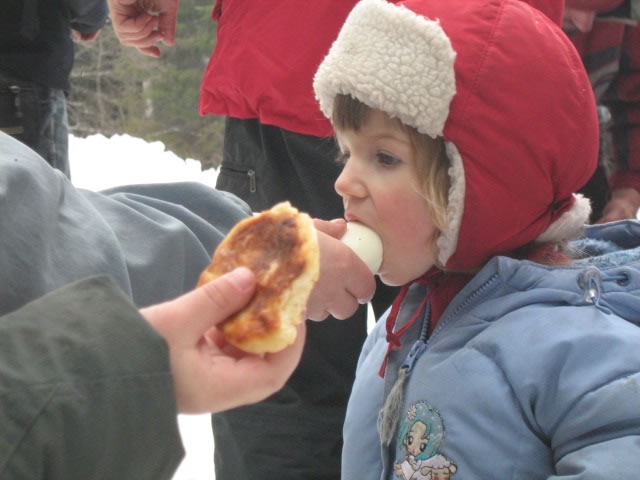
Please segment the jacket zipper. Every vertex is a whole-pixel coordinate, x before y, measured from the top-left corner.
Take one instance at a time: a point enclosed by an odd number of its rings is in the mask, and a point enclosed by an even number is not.
[[[452,318],[454,318],[460,314],[464,310],[468,308],[469,304],[475,302],[478,298],[486,295],[490,290],[494,288],[494,284],[498,281],[499,277],[498,273],[495,273],[483,284],[475,290],[457,307],[453,311],[446,314],[437,324],[432,334],[427,341],[427,343],[431,341],[436,334],[438,333],[450,323]]]
[[[247,174],[249,178],[249,189],[251,193],[255,193],[257,189],[256,180],[256,174],[255,170],[251,169],[247,170]]]

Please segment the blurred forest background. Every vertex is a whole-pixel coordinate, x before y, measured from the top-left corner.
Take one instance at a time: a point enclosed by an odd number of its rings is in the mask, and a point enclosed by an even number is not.
[[[210,19],[214,0],[181,0],[175,43],[172,47],[161,46],[163,53],[160,58],[147,57],[133,48],[120,45],[109,23],[94,42],[76,43],[76,57],[71,81],[72,89],[68,102],[70,132],[79,138],[98,133],[109,137],[115,134],[127,134],[150,141],[159,141],[181,158],[193,158],[201,161],[203,169],[218,166],[221,161],[224,125],[223,117],[208,115],[202,118],[197,111],[200,82],[215,42],[215,23]]]

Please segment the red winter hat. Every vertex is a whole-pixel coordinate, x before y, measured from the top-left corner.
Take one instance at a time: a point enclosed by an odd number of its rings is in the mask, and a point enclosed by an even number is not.
[[[443,136],[451,163],[447,226],[438,239],[438,262],[448,269],[460,271],[477,269],[494,255],[504,254],[533,241],[562,241],[576,236],[590,215],[589,201],[573,194],[588,181],[597,164],[599,137],[594,95],[579,55],[562,31],[546,15],[519,0],[407,0],[394,5],[383,0],[362,0],[353,10],[316,74],[313,85],[323,113],[330,118],[336,94],[347,94],[433,137]]]
[[[563,22],[565,7],[565,0],[521,0],[536,8],[547,15],[555,24],[561,27]]]

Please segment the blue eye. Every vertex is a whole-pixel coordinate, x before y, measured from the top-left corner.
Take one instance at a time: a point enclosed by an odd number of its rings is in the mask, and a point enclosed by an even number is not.
[[[377,153],[378,162],[385,166],[390,166],[394,165],[399,162],[399,160],[393,156],[389,154],[382,152]]]

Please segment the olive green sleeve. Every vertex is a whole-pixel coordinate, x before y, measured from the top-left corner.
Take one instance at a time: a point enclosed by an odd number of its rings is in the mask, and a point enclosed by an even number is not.
[[[168,357],[168,348],[163,338],[149,325],[109,278],[102,276],[79,281],[36,300],[0,318],[0,479],[135,479],[170,479],[184,454],[177,423],[175,395]]]

